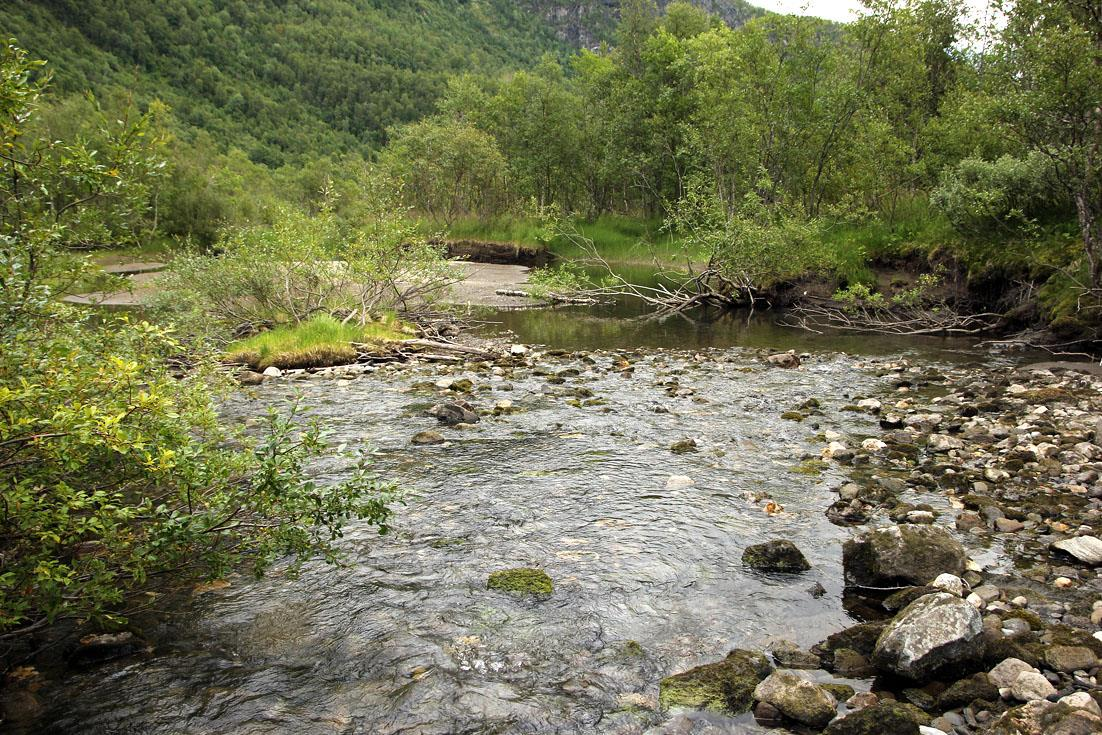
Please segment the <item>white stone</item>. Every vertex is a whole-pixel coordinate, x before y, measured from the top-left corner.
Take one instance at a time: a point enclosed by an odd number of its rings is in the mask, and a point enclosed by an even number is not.
[[[878,411],[881,409],[882,405],[880,401],[876,399],[869,398],[858,401],[856,405],[861,408],[871,411]]]
[[[862,449],[868,452],[875,453],[882,451],[887,447],[887,443],[874,438],[864,439],[862,443]]]
[[[944,731],[930,726],[920,725],[919,730],[920,735],[947,735]]]
[[[930,586],[959,597],[963,596],[965,587],[963,580],[958,576],[948,573],[943,573],[931,582]]]
[[[986,604],[982,598],[974,593],[972,593],[967,596],[966,601],[978,610],[983,610]]]
[[[944,434],[932,434],[928,440],[928,447],[931,451],[938,452],[948,452],[952,450],[959,450],[964,448],[964,442],[960,439],[956,437]]]
[[[997,482],[1008,480],[1010,477],[1009,473],[1004,470],[993,468],[986,468],[984,471],[984,476],[988,481]]]
[[[1054,542],[1052,547],[1069,554],[1084,563],[1094,566],[1102,564],[1102,541],[1093,536],[1081,536]]]
[[[1025,702],[1044,699],[1056,693],[1056,689],[1042,674],[1032,671],[1023,671],[1018,676],[1011,688],[1011,693],[1015,699]]]
[[[277,378],[282,376],[282,371],[278,367],[272,366],[268,366],[262,373],[263,376],[268,377],[275,377]]]
[[[691,477],[683,475],[672,475],[667,478],[666,487],[667,490],[683,489],[693,486],[695,482]]]
[[[822,457],[825,459],[832,459],[849,451],[845,444],[837,441],[829,443],[827,447],[822,450]]]
[[[1053,582],[1053,586],[1059,589],[1067,589],[1073,586],[1074,582],[1069,577],[1061,576],[1056,578]]]
[[[828,442],[835,442],[839,441],[843,439],[843,435],[837,431],[827,430],[824,434],[824,439]]]
[[[1001,689],[1011,687],[1017,679],[1018,675],[1024,672],[1037,672],[1037,669],[1031,666],[1027,663],[1017,658],[1007,658],[991,669],[988,675],[992,683],[997,687]]]
[[[1059,702],[1075,709],[1084,709],[1098,716],[1102,716],[1102,709],[1090,694],[1083,691],[1079,691],[1061,698]]]

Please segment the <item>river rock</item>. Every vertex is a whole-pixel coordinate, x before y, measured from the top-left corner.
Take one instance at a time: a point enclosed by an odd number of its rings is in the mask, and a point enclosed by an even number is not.
[[[803,554],[790,540],[772,540],[767,542],[750,546],[745,549],[742,556],[743,564],[758,571],[796,573],[806,571],[812,568]]]
[[[282,371],[277,367],[273,366],[269,366],[263,370],[262,375],[265,377],[278,378],[282,376]]]
[[[1066,539],[1052,543],[1052,548],[1062,551],[1091,566],[1102,564],[1102,540],[1092,536],[1080,536],[1073,538]]]
[[[467,402],[460,401],[436,404],[426,412],[430,415],[436,417],[440,422],[446,425],[469,424],[479,423],[480,417]]]
[[[1102,716],[1102,707],[1088,692],[1080,691],[1060,698],[1059,703],[1066,705],[1074,709],[1083,709],[1097,716]]]
[[[1021,701],[1029,701],[1046,698],[1056,693],[1055,687],[1042,674],[1032,671],[1022,671],[1010,688],[1013,697]]]
[[[930,587],[935,588],[947,593],[960,597],[964,597],[965,583],[958,575],[944,573],[939,575],[930,583]]]
[[[436,445],[444,443],[445,439],[439,432],[433,431],[420,431],[411,438],[411,443],[415,445]]]
[[[955,595],[940,592],[924,596],[907,606],[884,631],[877,641],[873,654],[873,662],[877,667],[910,679],[921,680],[943,667],[975,659],[982,655],[983,641],[981,634],[983,629],[982,618],[974,607]]]
[[[824,727],[836,715],[837,705],[835,698],[830,692],[792,672],[780,670],[772,673],[755,688],[753,695],[755,700],[767,702],[775,707],[788,718],[800,723],[817,728]]]
[[[964,448],[964,442],[959,438],[950,435],[942,434],[933,434],[928,439],[927,447],[934,452],[948,452],[954,450],[959,450]]]
[[[992,668],[988,675],[993,684],[1000,689],[1009,689],[1017,679],[1018,675],[1024,672],[1035,672],[1039,673],[1035,668],[1026,662],[1016,658],[1007,658]]]
[[[737,714],[748,711],[752,705],[754,691],[758,684],[773,672],[773,668],[762,654],[737,649],[730,652],[723,661],[704,665],[661,679],[659,686],[659,702],[662,709],[683,708]]]
[[[250,370],[243,370],[236,375],[238,383],[243,386],[253,386],[262,384],[266,377],[261,373]]]
[[[818,656],[802,649],[796,643],[783,639],[776,639],[769,644],[768,649],[778,666],[788,669],[820,669],[821,662]]]
[[[793,350],[789,352],[770,355],[765,359],[772,365],[783,368],[791,369],[800,367],[801,363],[800,359]]]
[[[1090,671],[1097,663],[1097,658],[1092,650],[1084,646],[1055,645],[1048,648],[1045,652],[1045,662],[1055,671],[1070,673],[1079,670]]]
[[[1102,732],[1102,718],[1084,709],[1077,709],[1041,699],[1032,701],[1020,706],[1009,709],[993,722],[985,732],[991,735],[1091,735]]]
[[[919,735],[919,727],[928,724],[931,718],[915,706],[890,700],[886,700],[860,709],[830,723],[823,732],[823,735]]]
[[[870,531],[846,541],[843,547],[843,561],[846,583],[850,585],[877,587],[905,585],[924,585],[942,573],[949,573],[959,576],[964,572],[966,556],[963,547],[947,531],[936,525],[904,524]]]

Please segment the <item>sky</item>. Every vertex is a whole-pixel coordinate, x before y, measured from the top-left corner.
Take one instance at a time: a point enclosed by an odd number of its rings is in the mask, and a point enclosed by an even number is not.
[[[846,21],[853,20],[855,11],[861,7],[861,0],[750,0],[752,4],[771,10],[791,14],[805,14],[837,21]],[[967,4],[976,12],[982,12],[987,6],[987,0],[967,0]]]

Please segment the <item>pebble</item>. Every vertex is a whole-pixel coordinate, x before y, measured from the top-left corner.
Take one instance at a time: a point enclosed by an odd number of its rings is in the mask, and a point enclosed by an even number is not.
[[[1010,688],[1012,696],[1017,700],[1026,702],[1041,699],[1045,699],[1057,692],[1054,686],[1041,674],[1031,671],[1023,671],[1018,676],[1014,683]]]

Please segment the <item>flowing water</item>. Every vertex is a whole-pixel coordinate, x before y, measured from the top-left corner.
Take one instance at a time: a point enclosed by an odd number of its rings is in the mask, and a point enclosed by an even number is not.
[[[414,449],[408,441],[415,432],[436,427],[422,412],[438,398],[412,385],[440,378],[441,367],[384,369],[356,380],[267,383],[251,398],[241,395],[225,408],[229,417],[243,421],[300,393],[340,444],[375,447],[379,472],[407,491],[389,536],[354,527],[343,542],[349,566],[309,565],[297,580],[277,572],[259,581],[241,577],[166,610],[151,653],[55,680],[41,692],[48,711],[28,732],[89,733],[513,733],[758,732],[750,717],[676,716],[656,712],[658,681],[664,676],[722,656],[735,647],[759,649],[774,635],[808,646],[852,622],[841,605],[841,542],[849,532],[828,522],[823,513],[843,477],[830,468],[821,477],[792,471],[819,451],[816,431],[830,429],[858,437],[873,433],[872,417],[839,410],[855,398],[889,390],[869,359],[908,352],[915,361],[954,362],[979,359],[959,344],[816,337],[779,330],[762,317],[709,324],[627,322],[612,308],[601,311],[512,312],[493,316],[522,340],[572,349],[605,347],[588,355],[545,356],[538,367],[503,377],[458,368],[450,376],[472,378],[477,406],[509,398],[518,412],[484,419],[473,431],[444,430],[448,444]],[[739,563],[744,546],[773,538],[790,538],[807,554],[814,570],[791,577],[756,574]],[[490,571],[517,566],[540,566],[555,580],[555,592],[548,599],[523,599],[485,589]],[[754,346],[813,350],[799,371],[766,367]],[[779,415],[813,396],[825,415],[798,424]],[[684,437],[695,437],[699,451],[674,455],[668,445]],[[337,478],[344,468],[332,462],[317,470]],[[772,516],[763,509],[769,498],[785,508]]]

